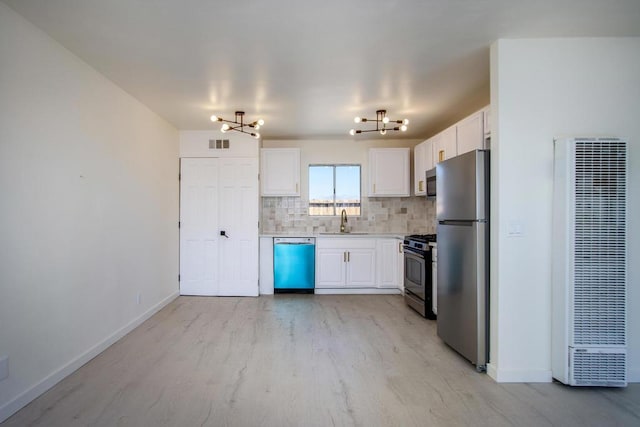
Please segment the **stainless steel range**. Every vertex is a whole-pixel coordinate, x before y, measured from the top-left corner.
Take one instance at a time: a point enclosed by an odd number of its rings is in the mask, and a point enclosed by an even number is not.
[[[429,319],[437,319],[432,309],[432,259],[430,242],[436,242],[436,234],[427,234],[425,235],[414,235],[406,236],[403,243],[404,255],[404,278],[405,300],[408,305],[423,316]]]

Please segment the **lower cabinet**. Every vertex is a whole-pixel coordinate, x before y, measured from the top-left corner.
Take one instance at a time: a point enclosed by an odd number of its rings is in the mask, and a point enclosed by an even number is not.
[[[403,267],[401,249],[401,240],[393,238],[346,237],[348,238],[318,238],[316,242],[316,293],[336,291],[371,293],[398,293],[402,288]]]
[[[378,239],[377,244],[378,261],[377,264],[377,286],[381,288],[403,288],[402,284],[403,272],[399,271],[403,268],[402,255],[402,241],[398,239],[390,238],[388,239]]]
[[[376,243],[375,239],[357,238],[327,238],[318,239],[316,249],[316,288],[342,288],[353,287],[357,288],[375,287]]]

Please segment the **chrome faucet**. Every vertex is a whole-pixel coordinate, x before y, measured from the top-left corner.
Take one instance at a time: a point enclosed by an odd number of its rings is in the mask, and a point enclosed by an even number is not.
[[[341,212],[341,220],[340,231],[341,233],[345,233],[346,232],[345,225],[347,222],[347,214],[345,209],[344,208]]]

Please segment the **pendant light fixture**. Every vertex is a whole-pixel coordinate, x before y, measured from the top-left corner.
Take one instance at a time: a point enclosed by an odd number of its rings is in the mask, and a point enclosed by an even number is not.
[[[348,134],[352,135],[369,132],[378,132],[382,135],[385,135],[387,131],[406,131],[409,121],[408,119],[398,120],[390,120],[388,116],[386,115],[387,111],[382,109],[376,111],[376,119],[371,119],[356,117],[355,116],[354,123],[375,122],[376,126],[375,129],[369,129],[361,130],[351,129]],[[397,124],[401,126],[394,126]]]
[[[264,120],[259,119],[250,123],[244,123],[244,119],[245,111],[235,111],[235,121],[226,120],[213,114],[210,118],[212,122],[224,122],[220,130],[224,133],[230,131],[236,131],[247,134],[257,139],[260,138],[260,134],[258,132],[248,131],[243,128],[247,127],[257,131],[260,127],[264,125]]]

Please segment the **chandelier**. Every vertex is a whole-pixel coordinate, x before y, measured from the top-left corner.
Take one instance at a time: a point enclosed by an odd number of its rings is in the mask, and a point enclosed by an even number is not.
[[[224,122],[220,130],[224,133],[228,131],[236,131],[247,134],[257,139],[260,138],[260,134],[257,132],[253,132],[253,129],[257,131],[260,127],[264,125],[264,120],[259,119],[250,123],[244,123],[244,119],[245,111],[235,111],[235,121],[226,120],[213,114],[210,118],[212,122]],[[248,131],[244,129],[246,127],[251,129]]]
[[[382,135],[385,135],[387,131],[406,131],[409,121],[408,119],[398,120],[390,120],[385,109],[376,110],[376,119],[371,119],[356,117],[355,116],[354,123],[375,122],[375,129],[369,129],[361,130],[351,129],[348,134],[353,135],[368,132],[378,132]],[[397,124],[401,126],[394,126]]]

